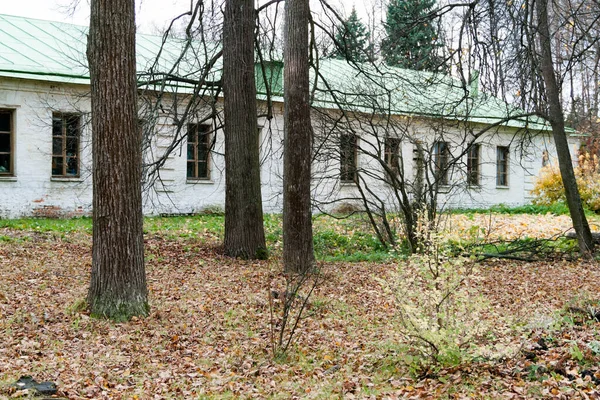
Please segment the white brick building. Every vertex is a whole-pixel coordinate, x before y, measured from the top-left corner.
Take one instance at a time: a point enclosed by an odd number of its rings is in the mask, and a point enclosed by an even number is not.
[[[533,180],[545,160],[553,158],[554,148],[547,127],[534,120],[504,118],[517,112],[498,100],[479,93],[472,86],[469,101],[458,98],[465,92],[455,88],[449,78],[442,78],[421,88],[410,84],[431,77],[414,71],[388,70],[398,74],[375,85],[342,60],[323,60],[314,101],[315,152],[314,181],[315,210],[336,208],[341,203],[357,203],[357,180],[384,198],[391,189],[384,181],[386,174],[379,161],[399,164],[406,182],[417,185],[416,147],[423,149],[437,165],[424,166],[433,172],[449,158],[464,160],[436,177],[442,181],[441,204],[464,207],[502,203],[514,205],[528,202]],[[0,15],[0,217],[75,215],[89,214],[91,210],[91,128],[89,124],[89,77],[85,62],[86,27]],[[160,179],[145,194],[145,213],[197,213],[204,208],[224,205],[224,180],[223,135],[214,118],[200,123],[202,114],[197,114],[180,124],[182,137],[175,147],[170,145],[177,130],[172,114],[155,107],[151,116],[142,116],[149,137],[145,159],[151,161],[172,149],[157,172]],[[259,118],[261,129],[261,176],[265,212],[281,212],[283,112],[280,63],[270,63],[268,73],[278,81],[271,87],[273,119]],[[140,35],[138,39],[138,73],[150,65],[160,46],[160,38]],[[264,85],[259,83],[259,108],[267,108]],[[161,61],[165,64],[177,51],[179,46],[173,45]],[[474,140],[478,145],[463,153],[464,146]],[[170,92],[161,102],[173,102],[175,94]],[[571,138],[573,150],[578,145],[577,138]],[[145,87],[151,93],[157,86]],[[335,92],[326,91],[332,84]]]

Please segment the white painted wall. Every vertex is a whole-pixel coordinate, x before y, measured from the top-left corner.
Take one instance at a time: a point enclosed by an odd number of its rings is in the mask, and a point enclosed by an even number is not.
[[[14,142],[14,177],[0,177],[0,218],[9,218],[36,215],[59,215],[72,216],[90,214],[92,201],[91,166],[91,130],[88,123],[90,107],[87,87],[38,81],[0,78],[0,109],[13,109],[15,126]],[[533,139],[527,155],[520,157],[514,131],[501,130],[484,137],[482,148],[482,183],[480,188],[453,193],[450,198],[443,198],[442,202],[454,207],[481,207],[501,203],[513,205],[527,203],[530,199],[529,192],[540,167],[543,148],[548,148],[552,159],[555,152],[549,135],[539,135]],[[187,181],[186,176],[186,146],[170,155],[160,174],[162,183],[145,194],[144,210],[145,214],[172,213],[196,213],[207,207],[223,207],[225,195],[223,133],[219,130],[211,160],[211,179],[207,181]],[[271,121],[261,120],[261,178],[265,212],[280,212],[282,208],[282,178],[283,114],[281,104],[275,104],[275,116]],[[82,113],[81,176],[76,179],[51,179],[52,111]],[[334,157],[327,163],[316,163],[314,169],[313,195],[320,201],[331,199],[331,193],[337,198],[355,195],[356,189],[352,184],[340,185],[338,178],[339,163]],[[509,145],[511,149],[510,163],[511,167],[509,188],[499,188],[495,186],[496,163],[496,145]],[[156,140],[152,149],[154,154],[162,154],[175,128],[169,120],[160,117],[155,127]],[[434,142],[424,121],[416,120],[410,128],[426,142]],[[412,144],[405,143],[402,151],[407,171],[412,169]],[[359,156],[359,166],[382,172],[368,157]],[[361,147],[373,142],[373,136],[361,134]],[[386,185],[380,185],[375,189],[380,193],[386,193]],[[457,172],[452,179],[465,179]],[[572,139],[573,150],[578,142]],[[336,208],[336,204],[331,204],[330,209]]]

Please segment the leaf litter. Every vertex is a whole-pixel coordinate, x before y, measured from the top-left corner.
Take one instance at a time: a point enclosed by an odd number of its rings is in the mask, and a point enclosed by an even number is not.
[[[150,317],[119,324],[90,318],[82,306],[89,280],[92,241],[88,233],[75,232],[64,235],[3,229],[2,237],[12,239],[0,242],[0,338],[0,397],[16,396],[8,384],[25,375],[57,383],[59,395],[69,399],[174,398],[404,398],[598,398],[600,378],[600,339],[597,321],[584,311],[599,301],[600,273],[597,262],[565,261],[527,263],[504,260],[488,260],[482,265],[477,285],[491,305],[486,317],[495,323],[494,337],[489,339],[489,346],[504,356],[483,358],[457,366],[445,367],[416,378],[402,361],[402,335],[397,328],[395,300],[384,287],[386,277],[403,262],[373,263],[323,262],[324,279],[311,298],[308,312],[300,324],[295,343],[285,359],[271,357],[270,293],[285,288],[279,260],[249,261],[230,259],[221,254],[214,239],[154,235],[146,235],[147,277],[152,309]],[[523,224],[510,215],[502,225],[522,228],[531,223],[528,216]],[[274,302],[276,316],[280,305]]]

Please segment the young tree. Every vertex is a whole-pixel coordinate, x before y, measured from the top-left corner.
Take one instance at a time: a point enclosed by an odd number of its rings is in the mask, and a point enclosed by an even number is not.
[[[93,138],[93,232],[92,269],[88,300],[92,315],[119,320],[126,320],[133,316],[145,316],[149,311],[144,263],[141,179],[142,174],[141,133],[138,126],[135,43],[135,0],[116,0],[110,1],[92,0],[87,54],[90,70]]]
[[[311,191],[312,130],[309,99],[309,59],[308,24],[310,13],[309,0],[287,0],[285,6],[284,51],[284,126],[283,235],[283,256],[284,268],[287,273],[303,273],[314,267],[314,256],[312,230]]]
[[[418,70],[438,71],[444,69],[444,59],[438,54],[441,45],[434,15],[435,0],[391,0],[388,5],[385,26],[387,36],[382,43],[382,49],[385,62],[389,65]]]
[[[263,223],[259,155],[259,137],[257,120],[256,90],[254,60],[254,42],[255,12],[253,0],[227,0],[225,6],[223,38],[223,69],[225,154],[226,176],[225,221],[225,238],[224,245],[226,254],[235,257],[263,259],[267,256]]]
[[[332,55],[336,58],[357,62],[366,62],[370,57],[370,52],[368,43],[369,33],[366,26],[359,19],[355,8],[353,7],[350,15],[337,30],[335,35],[336,49]]]

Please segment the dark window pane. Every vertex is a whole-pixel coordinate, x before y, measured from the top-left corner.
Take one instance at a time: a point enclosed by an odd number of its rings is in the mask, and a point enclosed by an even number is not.
[[[0,131],[5,132],[10,132],[11,130],[11,113],[7,112],[0,112]]]
[[[440,185],[448,185],[448,175],[449,153],[448,144],[445,142],[434,142],[434,161],[436,179]]]
[[[77,116],[70,116],[66,118],[67,128],[67,132],[65,133],[69,136],[79,136],[79,117]]]
[[[400,151],[400,143],[401,145],[400,139],[396,138],[386,138],[385,145],[385,161],[388,166],[395,174],[399,174],[399,165],[400,159],[399,155]]]
[[[209,134],[206,132],[202,132],[204,133],[201,133],[199,138],[199,142],[206,146],[208,146],[209,142]]]
[[[73,157],[69,157],[68,159],[67,157],[67,166],[66,175],[78,175],[78,165],[77,158]]]
[[[199,162],[198,165],[198,178],[207,178],[208,176],[208,174],[207,163],[203,162]]]
[[[0,154],[0,174],[6,174],[11,172],[10,168],[11,164],[10,158],[10,154]]]
[[[187,165],[187,177],[190,178],[195,178],[195,163],[193,162],[188,162]]]
[[[198,149],[198,161],[201,161],[206,162],[208,158],[208,150],[207,146],[203,144],[199,144]]]
[[[200,125],[198,129],[198,131],[204,135],[205,136],[209,136],[207,135],[210,131],[211,127],[210,125]]]
[[[79,142],[78,138],[72,138],[67,138],[66,154],[69,156],[77,156],[78,152],[78,142]]]
[[[468,152],[467,167],[467,174],[468,184],[473,185],[479,185],[479,145],[475,144],[470,148]]]
[[[53,157],[52,160],[52,175],[56,176],[60,176],[63,175],[63,158],[61,157]]]
[[[9,134],[0,134],[0,152],[4,152],[6,153],[11,152],[11,135]]]
[[[508,162],[509,154],[509,147],[497,147],[497,185],[502,186],[508,186],[508,174],[509,166]]]
[[[194,160],[194,144],[188,143],[187,148],[187,159],[190,160]]]
[[[58,117],[53,117],[52,126],[53,135],[56,136],[61,136],[62,134],[62,118]]]
[[[53,138],[52,144],[53,142],[52,149],[53,155],[62,156],[62,138],[58,137],[57,138]]]
[[[191,143],[196,142],[197,134],[196,135],[197,130],[196,125],[190,124],[188,127],[188,143]]]
[[[340,136],[340,151],[341,173],[340,179],[343,181],[351,181],[355,180],[356,168],[356,145],[357,139],[355,135],[351,134],[345,134]]]

